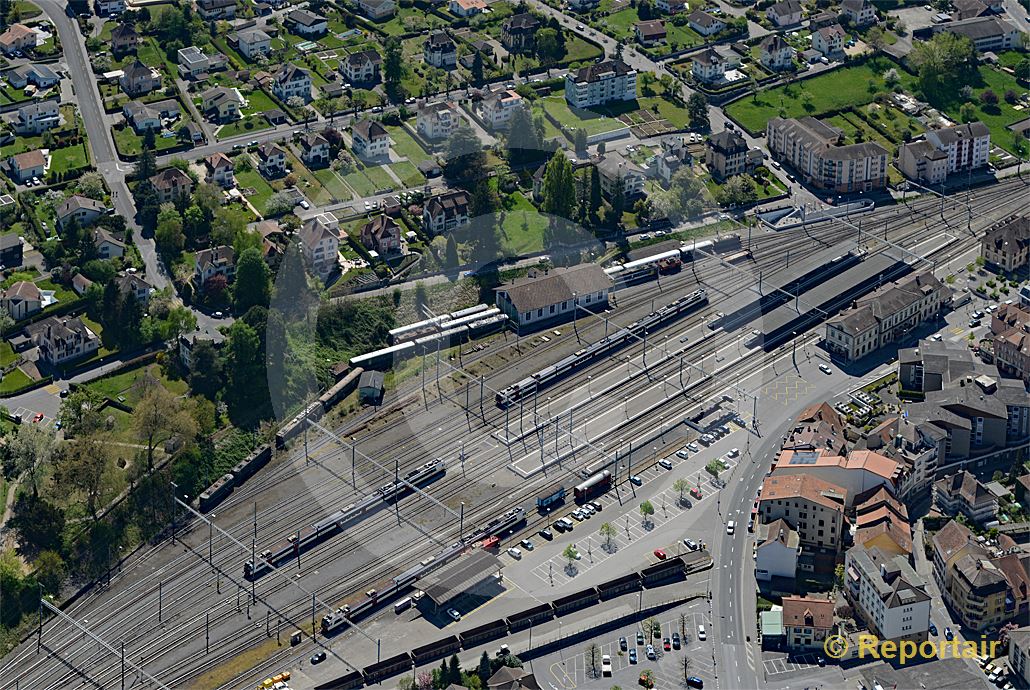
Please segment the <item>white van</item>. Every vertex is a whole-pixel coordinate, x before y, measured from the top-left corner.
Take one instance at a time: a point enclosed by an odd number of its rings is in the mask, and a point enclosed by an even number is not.
[[[730,535],[734,534],[735,528],[735,521],[729,520],[726,526],[726,533]]]

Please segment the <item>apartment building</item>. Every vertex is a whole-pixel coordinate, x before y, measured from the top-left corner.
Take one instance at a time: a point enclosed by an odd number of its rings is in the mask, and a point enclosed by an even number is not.
[[[802,18],[802,4],[797,0],[783,0],[773,4],[766,9],[766,17],[770,21],[777,27],[782,27],[794,25],[800,23]]]
[[[1013,23],[1005,19],[994,16],[989,16],[945,23],[931,27],[931,33],[939,33],[945,31],[969,38],[978,52],[996,52],[1018,48],[1020,44],[1020,29]]]
[[[425,202],[423,209],[423,229],[431,235],[438,235],[469,223],[469,212],[470,196],[465,190],[451,190],[435,196]]]
[[[1016,676],[1021,687],[1030,687],[1030,626],[1024,626],[1009,633],[1009,643],[1008,664],[1011,671]]]
[[[440,102],[426,105],[418,109],[416,126],[419,134],[430,140],[447,139],[459,125],[461,119],[450,102]]]
[[[877,548],[870,549],[855,547],[847,551],[845,557],[845,594],[858,616],[880,640],[921,642],[927,639],[930,621],[931,597],[926,590],[926,583],[911,566],[906,556],[886,553]]]
[[[1030,265],[1030,215],[1012,215],[986,230],[981,242],[981,255],[987,263],[1007,273],[1015,272]]]
[[[994,361],[1000,373],[1021,378],[1026,384],[1030,384],[1030,309],[1015,304],[1001,306],[992,316],[991,327]]]
[[[814,476],[806,474],[786,474],[773,472],[764,482],[758,505],[759,520],[767,524],[783,518],[796,528],[801,545],[835,553],[841,546],[844,513],[847,497],[846,489]]]
[[[844,498],[849,501],[845,504],[850,507],[852,500],[866,492],[885,485],[895,494],[902,494],[906,483],[905,468],[894,460],[871,450],[852,450],[845,456],[829,450],[781,450],[773,466],[773,476],[810,476],[829,483],[843,490]]]
[[[390,140],[388,132],[384,126],[377,121],[367,120],[362,120],[352,125],[352,132],[353,150],[359,156],[366,159],[373,159],[388,156],[390,147]]]
[[[710,136],[706,142],[705,163],[712,175],[719,179],[725,179],[732,176],[748,173],[756,169],[761,162],[761,153],[753,155],[745,139],[738,132],[731,130],[725,130]]]
[[[217,152],[204,158],[205,170],[205,182],[218,185],[225,188],[235,187],[234,164],[232,160],[222,152]]]
[[[339,226],[334,217],[320,216],[305,220],[298,234],[303,254],[306,261],[314,273],[324,280],[337,268],[339,255]]]
[[[815,187],[845,193],[883,189],[887,182],[888,151],[877,143],[869,142],[842,145],[843,131],[811,117],[788,119],[776,117],[769,120],[767,130],[769,150],[775,159],[786,162],[798,171],[803,181]]]
[[[453,69],[457,63],[457,47],[455,41],[444,31],[438,30],[431,33],[423,45],[423,60],[428,64],[441,69]]]
[[[286,172],[286,153],[281,147],[274,143],[270,142],[265,142],[259,146],[257,151],[259,172],[265,177],[271,179],[284,175]]]
[[[866,449],[873,450],[897,462],[904,467],[904,473],[908,479],[905,487],[899,490],[899,495],[907,498],[928,492],[935,477],[938,464],[945,461],[946,453],[947,433],[939,427],[924,420],[916,420],[909,415],[891,415],[867,433],[862,440]]]
[[[211,278],[217,275],[224,276],[229,283],[235,277],[235,253],[232,247],[226,246],[215,246],[215,247],[198,251],[195,255],[194,284],[198,289],[202,289]]]
[[[535,44],[535,36],[541,25],[539,19],[528,11],[511,16],[502,23],[501,44],[511,53],[521,53],[530,50]]]
[[[331,154],[331,147],[327,138],[318,132],[310,132],[300,138],[301,156],[301,160],[310,168],[321,168],[329,165]]]
[[[883,346],[897,342],[921,324],[940,316],[941,311],[951,298],[951,290],[928,271],[905,277],[883,286],[854,302],[851,306],[829,320],[825,328],[825,343],[830,352],[845,362],[856,360]]]
[[[300,98],[306,103],[310,102],[312,81],[308,72],[291,63],[287,63],[274,74],[272,80],[272,91],[275,96],[284,102],[295,96]]]
[[[236,0],[196,0],[197,14],[205,20],[227,20],[234,19],[236,15]]]
[[[597,164],[602,194],[609,199],[621,188],[621,193],[626,200],[641,195],[647,178],[644,169],[615,150],[606,154]]]
[[[524,106],[524,101],[520,95],[511,89],[491,94],[485,97],[481,103],[479,113],[481,118],[491,127],[495,129],[502,129],[506,128],[516,110]]]
[[[820,28],[811,34],[811,41],[812,49],[817,51],[823,55],[830,58],[835,57],[843,53],[844,45],[847,39],[847,35],[843,28],[838,24],[832,24],[832,25]]]
[[[570,105],[577,108],[588,108],[616,101],[630,101],[636,99],[636,71],[620,59],[611,59],[565,74],[565,98]]]
[[[877,549],[889,556],[902,556],[906,559],[912,556],[913,545],[911,528],[905,504],[895,497],[886,486],[880,486],[857,496],[854,503],[854,515],[852,521],[854,528],[853,539],[854,547],[868,550]]]

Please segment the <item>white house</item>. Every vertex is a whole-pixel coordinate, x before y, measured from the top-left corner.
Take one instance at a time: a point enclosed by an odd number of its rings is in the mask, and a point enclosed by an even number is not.
[[[24,183],[35,177],[42,178],[45,171],[47,160],[41,150],[36,149],[13,155],[7,159],[9,176],[16,182]]]
[[[574,72],[567,73],[565,77],[565,95],[567,103],[578,108],[588,108],[616,101],[630,101],[636,99],[636,71],[620,59],[612,59],[581,68]]]
[[[760,43],[760,61],[763,66],[773,71],[790,69],[793,65],[793,60],[795,53],[794,49],[781,37],[777,34],[773,34],[764,38]]]
[[[217,152],[208,156],[204,159],[206,175],[205,182],[216,184],[225,188],[229,188],[235,186],[234,169],[234,165],[232,160],[222,152]]]
[[[317,216],[304,222],[298,234],[305,259],[314,272],[321,278],[327,277],[338,266],[339,246],[339,227],[332,216]]]
[[[726,69],[726,65],[721,55],[713,49],[709,48],[697,54],[691,56],[691,72],[694,78],[699,81],[705,83],[713,83],[723,79]]]
[[[304,9],[290,11],[287,15],[285,23],[292,33],[309,38],[323,35],[327,32],[328,28],[327,18]]]
[[[757,581],[770,581],[773,577],[793,579],[796,574],[798,557],[802,550],[798,534],[787,520],[781,518],[767,524],[760,524],[756,531],[756,544],[755,575]]]
[[[506,127],[516,109],[523,106],[523,98],[512,89],[501,92],[489,95],[482,101],[480,112],[482,119],[492,127],[498,129]]]
[[[843,50],[846,39],[846,34],[843,29],[838,23],[819,29],[811,35],[812,41],[812,48],[825,56],[829,57],[839,55]]]
[[[460,125],[460,117],[449,102],[438,103],[425,105],[418,110],[417,117],[417,131],[426,138],[432,140],[446,139]]]
[[[777,27],[782,27],[794,25],[800,23],[802,18],[802,6],[799,0],[783,0],[772,5],[766,9],[766,17],[770,21]]]
[[[474,16],[483,12],[487,7],[485,0],[449,0],[448,7],[448,11],[457,16],[467,18]]]
[[[395,0],[358,0],[357,4],[365,16],[374,21],[377,21],[394,15],[397,12]]]
[[[605,154],[597,165],[602,193],[610,200],[621,182],[623,196],[628,199],[643,193],[646,175],[642,168],[615,150]]]
[[[259,29],[249,29],[238,33],[237,37],[239,52],[249,60],[254,61],[269,53],[271,49],[271,37],[266,33]]]
[[[321,133],[315,132],[311,132],[301,138],[300,142],[302,151],[301,158],[305,164],[311,167],[321,167],[329,165],[331,148],[328,140]]]
[[[368,84],[378,81],[382,62],[380,54],[374,49],[369,49],[349,55],[345,60],[340,61],[341,72],[349,82],[356,84]]]
[[[276,144],[271,142],[265,142],[259,146],[257,153],[259,161],[258,166],[259,172],[267,178],[276,178],[286,173],[286,154],[284,150]]]
[[[377,121],[367,120],[362,120],[352,125],[352,139],[354,152],[359,156],[365,159],[374,159],[389,156],[390,140],[388,132],[382,124]]]
[[[422,221],[424,230],[431,235],[438,235],[469,223],[469,212],[470,198],[468,193],[463,190],[452,190],[433,197],[424,203]]]
[[[842,14],[848,17],[852,25],[860,27],[875,23],[877,19],[875,7],[867,0],[842,0],[841,5]]]
[[[100,216],[107,213],[107,209],[103,203],[78,194],[73,194],[58,206],[55,210],[55,214],[59,228],[64,229],[73,221],[81,228],[90,226]]]
[[[40,359],[50,364],[55,365],[92,354],[100,348],[99,338],[78,317],[54,316],[30,325],[25,329],[28,336],[38,348]]]
[[[216,275],[222,275],[230,282],[235,275],[235,254],[232,247],[224,246],[218,246],[201,250],[195,253],[194,285],[201,290],[208,281]]]
[[[918,643],[927,640],[930,621],[931,598],[927,593],[925,580],[911,567],[906,556],[885,553],[876,547],[869,550],[854,546],[845,553],[845,593],[859,617],[880,640],[910,640]]]
[[[442,69],[451,69],[455,67],[457,62],[457,48],[455,42],[446,32],[438,30],[431,33],[423,45],[423,57],[426,63]]]
[[[289,62],[273,75],[272,89],[273,94],[284,102],[295,96],[301,98],[306,103],[311,100],[311,89],[312,83],[309,72]]]
[[[4,290],[0,291],[0,304],[15,321],[19,321],[35,313],[41,311],[43,298],[41,292],[35,283],[27,281],[17,281]]]
[[[726,28],[725,22],[719,18],[701,10],[697,10],[688,15],[688,22],[690,27],[703,36],[711,36],[721,31]]]

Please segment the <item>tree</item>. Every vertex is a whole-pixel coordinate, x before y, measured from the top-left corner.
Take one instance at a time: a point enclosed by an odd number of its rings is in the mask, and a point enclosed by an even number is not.
[[[838,590],[843,587],[844,579],[844,567],[842,564],[838,564],[834,570],[834,589]]]
[[[233,299],[234,309],[237,314],[242,314],[255,305],[268,306],[271,291],[271,281],[270,272],[259,250],[254,248],[250,248],[243,251],[238,258],[235,283],[233,291]]]
[[[886,39],[884,31],[878,26],[874,26],[868,30],[865,37],[865,42],[872,48],[874,52],[878,53],[882,51],[886,45]]]
[[[102,397],[93,388],[83,386],[71,389],[70,393],[63,400],[60,407],[60,415],[66,435],[90,434],[100,426],[100,409],[104,401]]]
[[[483,651],[479,663],[478,674],[484,686],[492,675],[491,662],[490,658],[487,652]]]
[[[703,210],[701,195],[703,186],[699,179],[685,166],[672,175],[668,191],[650,196],[657,217],[668,217],[675,225],[683,221],[700,217]]]
[[[1018,62],[1014,68],[1015,75],[1018,80],[1024,83],[1030,81],[1030,58],[1025,58]]]
[[[266,201],[264,211],[267,216],[279,216],[289,212],[294,208],[295,204],[294,200],[291,194],[284,191],[273,193]]]
[[[35,560],[36,576],[44,592],[55,596],[59,594],[61,586],[67,574],[67,569],[64,561],[60,554],[53,550],[46,550],[39,553]]]
[[[680,478],[675,481],[673,485],[673,489],[677,491],[679,495],[679,502],[682,503],[684,499],[684,493],[690,488],[690,484],[688,480],[684,478]]]
[[[477,50],[473,58],[473,63],[471,69],[471,75],[473,83],[478,84],[482,83],[485,77],[484,62],[483,56],[481,51]]]
[[[158,382],[153,382],[148,385],[146,390],[133,410],[132,420],[134,432],[145,442],[147,453],[147,472],[153,471],[154,450],[161,437],[169,437],[177,435],[184,440],[191,440],[197,435],[196,421],[183,407],[179,398]]]
[[[579,554],[574,545],[570,544],[563,550],[562,555],[567,561],[567,569],[570,570],[574,569],[575,561],[579,559]]]
[[[990,108],[996,107],[999,103],[999,99],[996,93],[990,89],[986,89],[981,93],[980,98],[981,102],[986,106]]]
[[[600,647],[596,643],[592,643],[585,649],[585,660],[587,668],[590,670],[591,676],[595,678],[600,675],[598,665],[600,658]]]
[[[99,503],[104,486],[104,480],[110,466],[109,457],[110,446],[107,439],[97,434],[91,434],[76,437],[67,448],[58,464],[55,476],[59,484],[81,492],[85,495],[87,512],[96,521],[98,517]]]
[[[161,252],[168,256],[177,256],[185,245],[186,237],[182,230],[183,226],[182,218],[173,203],[163,203],[160,207],[157,217],[157,223],[155,233],[155,239]]]
[[[654,515],[655,509],[653,505],[649,500],[646,500],[640,504],[639,511],[642,517],[642,523],[645,525],[650,523],[650,516]]]
[[[543,65],[553,64],[562,58],[564,53],[564,47],[560,38],[561,32],[552,28],[541,29],[536,33],[535,46],[537,56]]]
[[[688,97],[687,105],[688,115],[690,122],[690,126],[695,129],[706,129],[710,127],[708,112],[708,106],[707,99],[699,92],[695,92]]]
[[[6,308],[0,307],[0,339],[5,338],[8,331],[16,323]]]
[[[542,212],[559,218],[572,219],[575,206],[575,182],[571,163],[561,150],[555,152],[547,164],[545,169],[542,187],[543,202],[541,208]]]
[[[447,268],[452,269],[458,266],[459,260],[456,241],[453,235],[448,235],[446,239],[445,256],[445,264]]]
[[[737,175],[730,178],[719,191],[717,195],[717,200],[721,205],[733,207],[751,202],[757,200],[757,191],[754,182],[751,177],[744,175]]]
[[[450,180],[481,180],[485,175],[486,156],[483,151],[481,143],[475,133],[469,125],[463,121],[446,142],[445,149],[445,162],[443,168],[444,175]]]
[[[469,213],[471,218],[481,218],[485,216],[490,216],[496,211],[500,204],[496,191],[488,178],[482,178],[474,181],[469,206]],[[492,221],[492,218],[486,220]]]
[[[613,525],[609,522],[604,522],[599,529],[599,535],[605,539],[605,544],[606,550],[610,551],[612,538],[614,537],[616,531]]]
[[[684,680],[685,684],[690,676],[691,666],[692,662],[689,655],[684,655],[681,662]]]
[[[264,369],[264,359],[259,336],[253,328],[242,321],[236,321],[228,330],[228,337],[226,341],[226,401],[230,407],[230,412],[239,417],[247,418],[266,408],[268,403],[267,381]]]
[[[537,159],[541,155],[543,145],[535,126],[529,108],[519,104],[515,109],[512,114],[508,131],[508,139],[509,157],[514,164]]]
[[[195,314],[189,309],[181,305],[177,305],[169,308],[168,312],[164,319],[166,326],[165,339],[173,343],[177,343],[180,335],[197,329],[197,320]]]
[[[976,109],[973,104],[968,102],[962,104],[959,109],[960,119],[965,123],[971,122],[977,119]]]
[[[588,139],[586,130],[581,128],[576,128],[574,135],[574,146],[577,153],[582,153],[587,151]]]
[[[391,37],[386,40],[384,51],[383,76],[385,89],[390,100],[395,102],[403,99],[403,91],[401,85],[401,80],[403,76],[404,67],[401,42],[395,37]]]
[[[17,432],[10,437],[7,442],[6,456],[9,460],[12,472],[5,472],[11,479],[24,475],[29,483],[34,498],[38,496],[38,483],[39,473],[46,470],[58,453],[59,445],[55,435],[37,425],[23,424],[17,427]]]
[[[102,201],[106,193],[106,188],[103,177],[99,172],[87,172],[80,177],[76,183],[76,189],[82,195],[95,200]]]
[[[959,69],[974,62],[976,53],[972,43],[968,38],[948,32],[940,32],[928,40],[915,42],[909,56],[910,63],[917,69],[922,87],[926,92],[934,92],[954,79]]]
[[[459,660],[456,654],[453,654],[449,662],[449,666],[447,678],[448,680],[448,684],[456,684],[460,683],[462,674]]]
[[[222,363],[218,352],[210,340],[201,340],[193,344],[189,377],[190,390],[195,394],[203,396],[210,400],[214,400],[222,386]]]

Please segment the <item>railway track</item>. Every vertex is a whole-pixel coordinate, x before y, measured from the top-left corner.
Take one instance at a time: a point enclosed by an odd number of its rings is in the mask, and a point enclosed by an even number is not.
[[[141,621],[134,613],[139,608],[141,595],[153,597],[153,581],[147,583],[147,577],[133,582],[121,592],[105,599],[105,608],[109,615],[99,624],[109,629],[119,629],[129,619],[140,622],[135,626],[129,626],[127,631],[140,633],[141,638],[145,637],[147,632],[154,630],[154,613]],[[210,594],[197,586],[201,581],[210,578],[209,566],[197,563],[198,556],[189,553],[176,556],[172,563],[177,565],[173,572],[169,572],[166,564],[161,572],[173,579],[178,578],[184,581],[180,584],[173,584],[172,597],[179,596],[174,601],[188,608],[195,607],[198,601],[202,603]],[[362,571],[364,566],[325,584],[318,593],[328,599],[346,596],[346,592],[361,591],[362,587],[382,579],[378,572],[351,580],[349,576]],[[924,227],[911,229],[898,238],[899,242],[920,241],[937,233],[947,225],[944,221],[931,221],[936,206],[935,202],[926,205],[918,219],[926,223]],[[280,520],[276,521],[283,526],[269,535],[272,539],[283,536],[297,529],[307,517],[304,508],[289,508],[290,499],[282,499],[271,506],[290,511]],[[275,474],[268,475],[269,479],[246,487],[246,493],[233,497],[238,513],[244,505],[245,501],[276,481],[295,477],[298,471],[284,469],[292,465],[286,465],[272,468]],[[261,638],[265,633],[256,633],[246,625],[218,639],[219,648],[223,650],[231,646],[232,653],[252,645],[255,637]],[[333,561],[335,552],[339,550],[338,540],[334,538],[330,542],[337,542],[334,548],[328,543],[307,553],[303,559],[309,569],[320,567]],[[192,631],[203,633],[204,615],[197,609],[198,613],[183,620],[179,617],[188,615],[184,613],[176,613],[176,633],[188,634]],[[824,229],[816,228],[808,228],[798,236],[789,240],[791,246],[807,246],[816,238],[829,237],[835,231],[828,227]],[[165,649],[159,657],[151,656],[147,664],[149,668],[171,651],[167,635],[145,642],[142,652],[164,645]],[[29,666],[19,665],[13,677],[7,674],[11,670],[10,661],[3,672],[5,677],[30,678],[40,668],[29,661]],[[980,196],[974,201],[995,206],[1002,209],[1008,206],[998,206],[995,201],[1002,199],[1007,195],[1011,203],[1012,191],[998,190],[992,194]],[[227,575],[232,571],[230,566],[242,564],[242,554],[233,553],[224,558],[215,557],[216,567],[224,568]],[[777,243],[776,249],[769,252],[768,262],[770,274],[775,274],[775,265],[783,262],[781,258],[784,244]],[[94,665],[108,664],[110,673],[117,667],[116,659],[104,659],[104,655],[91,655],[83,665],[88,669],[91,661]],[[325,499],[332,500],[349,493],[349,489],[337,486],[329,489],[325,495],[319,498],[318,504],[321,505]],[[210,659],[205,660],[202,644],[200,651],[196,656],[178,660],[181,666],[209,663]],[[60,688],[69,679],[69,675],[62,675],[53,679],[49,684],[27,685],[23,683],[24,687],[47,687]],[[309,442],[309,448],[312,452],[323,451],[332,446],[332,442],[324,438]],[[448,482],[447,488],[442,494],[444,499],[457,495],[463,487],[462,482]],[[104,599],[100,591],[96,596],[85,597],[81,606],[77,605],[69,612],[72,616],[79,610],[87,608],[94,600]],[[238,535],[246,536],[250,526],[247,521],[241,521],[228,530]],[[703,264],[699,272],[703,281],[710,281],[719,272],[719,268],[707,269]],[[532,498],[541,487],[526,487],[516,496],[527,500]],[[510,375],[509,366],[490,373],[490,382]],[[281,608],[291,608],[290,615],[296,618],[298,614],[292,610],[302,611],[308,603],[298,601]],[[446,430],[452,432],[468,423],[459,415],[451,415],[456,418]],[[572,387],[581,382],[582,376],[577,375],[571,377],[562,383],[561,389]],[[148,548],[140,559],[145,562],[153,557],[163,545]],[[424,452],[419,439],[400,440],[394,447],[399,449],[406,443],[419,442],[415,452]],[[372,522],[367,527],[363,526],[359,533],[355,533],[354,538],[363,537],[376,528]],[[720,337],[709,341],[716,348],[725,346],[726,342],[733,337]],[[190,671],[184,670],[184,674],[175,680],[180,681],[193,677],[203,669],[195,669]],[[496,422],[501,415],[497,410],[490,409],[487,422]],[[507,462],[506,455],[503,454],[488,467],[495,468]],[[266,592],[262,590],[262,597],[271,596],[286,588],[286,584],[278,584],[279,590]],[[67,651],[74,656],[79,650],[74,647],[58,644],[57,647]],[[768,264],[763,262],[763,252],[755,251],[755,258],[763,268]],[[533,353],[542,355],[558,347],[556,342],[553,347],[547,346],[546,350],[536,349]],[[221,605],[226,609],[235,606],[233,596],[227,601],[221,601]],[[672,283],[669,288],[670,292],[676,291],[676,282],[663,278],[663,283]],[[336,459],[343,452],[327,452],[327,459]],[[637,306],[649,301],[650,297],[635,300]],[[696,326],[697,320],[688,316],[688,328],[692,325]],[[628,305],[624,300],[620,305],[620,314]],[[585,336],[589,336],[591,330],[588,325],[583,331]],[[24,660],[24,651],[16,657],[18,661]],[[263,531],[259,534],[263,540],[268,532]],[[144,591],[149,583],[152,588],[149,593]],[[682,274],[689,274],[694,272],[686,268]],[[233,504],[227,503],[227,507],[232,513]],[[631,346],[628,351],[636,351],[637,346]],[[411,552],[411,557],[421,552],[416,550]],[[140,649],[134,649],[132,653],[138,655]],[[396,430],[399,426],[389,427],[390,431]],[[112,601],[116,604],[113,609],[109,608]],[[68,637],[76,637],[72,634],[65,636],[66,643]],[[763,365],[759,361],[755,366],[759,368]],[[480,513],[485,516],[489,514],[485,510]],[[53,644],[52,638],[48,635],[47,639]],[[424,511],[419,511],[415,516],[421,515]],[[198,571],[189,576],[191,570]],[[683,322],[679,322],[676,327],[679,328]],[[601,326],[595,326],[594,330],[598,330]],[[239,641],[239,646],[231,643]],[[117,580],[124,576],[115,576]],[[417,457],[424,458],[424,453]],[[554,481],[554,476],[547,480]],[[366,474],[369,468],[363,470]],[[388,565],[384,570],[390,570]],[[190,538],[188,532],[185,537]],[[964,246],[963,251],[969,248]],[[470,513],[470,519],[474,519]]]

